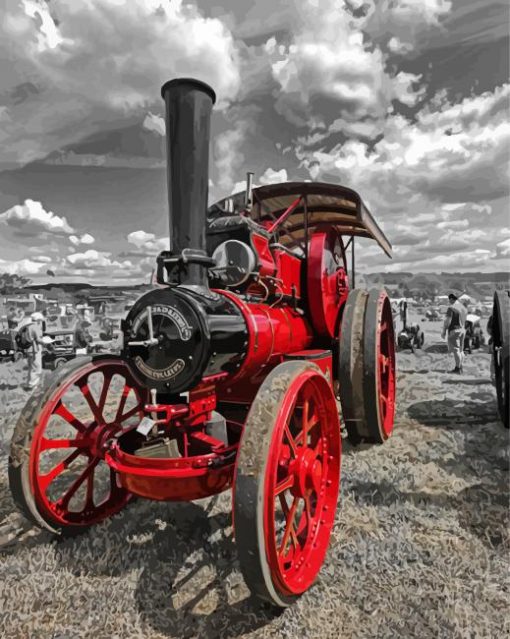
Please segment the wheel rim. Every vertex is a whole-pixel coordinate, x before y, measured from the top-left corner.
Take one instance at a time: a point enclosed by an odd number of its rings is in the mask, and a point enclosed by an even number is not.
[[[319,333],[333,338],[335,336],[342,297],[346,295],[348,288],[348,282],[344,263],[342,259],[342,247],[339,235],[336,230],[328,227],[321,230],[316,230],[312,236],[310,242],[307,272],[308,290],[308,301],[314,326]]]
[[[33,436],[29,462],[30,483],[37,507],[42,516],[59,525],[70,526],[87,526],[98,522],[112,515],[125,506],[131,496],[118,482],[116,473],[103,462],[104,450],[107,442],[133,426],[143,415],[143,392],[133,379],[126,365],[122,361],[89,363],[70,376],[52,394],[41,411]]]
[[[264,529],[266,540],[266,556],[273,580],[283,594],[290,595],[301,594],[312,584],[322,564],[328,545],[335,512],[338,493],[340,465],[340,437],[336,408],[330,400],[326,380],[317,374],[309,372],[293,381],[288,391],[278,421],[275,426],[267,467],[265,485]]]
[[[378,392],[379,412],[381,420],[381,426],[386,438],[390,436],[393,430],[394,424],[395,402],[395,345],[391,306],[386,296],[382,307],[381,318],[378,327],[377,351],[378,366],[377,370],[378,380]]]

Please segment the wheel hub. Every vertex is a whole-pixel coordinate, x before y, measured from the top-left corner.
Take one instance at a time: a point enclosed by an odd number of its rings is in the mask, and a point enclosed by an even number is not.
[[[305,497],[311,489],[318,491],[321,482],[322,472],[322,463],[317,457],[313,450],[309,448],[302,447],[298,449],[297,457],[291,463],[289,469],[290,473],[293,477],[293,485],[291,489],[293,496],[301,498]]]
[[[93,456],[99,457],[103,457],[107,449],[107,443],[116,435],[119,430],[118,424],[114,423],[105,423],[93,426],[86,433],[85,437],[91,440],[90,452],[91,452]]]

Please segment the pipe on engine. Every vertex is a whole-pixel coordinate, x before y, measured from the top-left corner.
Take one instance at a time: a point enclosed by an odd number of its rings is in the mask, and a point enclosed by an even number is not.
[[[174,265],[177,272],[177,283],[181,284],[208,287],[207,270],[211,265],[211,259],[207,256],[206,245],[206,219],[208,200],[208,168],[211,112],[216,98],[213,88],[202,82],[194,79],[182,78],[169,81],[162,86],[161,92],[166,108],[167,174],[170,230],[170,257],[164,261],[168,264]]]

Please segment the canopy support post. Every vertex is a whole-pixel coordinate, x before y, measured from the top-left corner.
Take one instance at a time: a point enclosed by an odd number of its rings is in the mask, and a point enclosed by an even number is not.
[[[355,286],[355,247],[354,236],[352,236],[351,241],[352,244],[351,249],[351,279],[352,287],[354,290]]]

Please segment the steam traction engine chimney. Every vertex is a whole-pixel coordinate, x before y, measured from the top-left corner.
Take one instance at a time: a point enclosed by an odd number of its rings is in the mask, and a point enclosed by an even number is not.
[[[169,81],[162,86],[161,93],[166,106],[167,171],[170,229],[170,253],[160,257],[173,283],[202,286],[207,287],[207,269],[214,263],[207,255],[205,234],[208,199],[208,170],[211,111],[216,97],[211,87],[199,80],[183,78]]]

